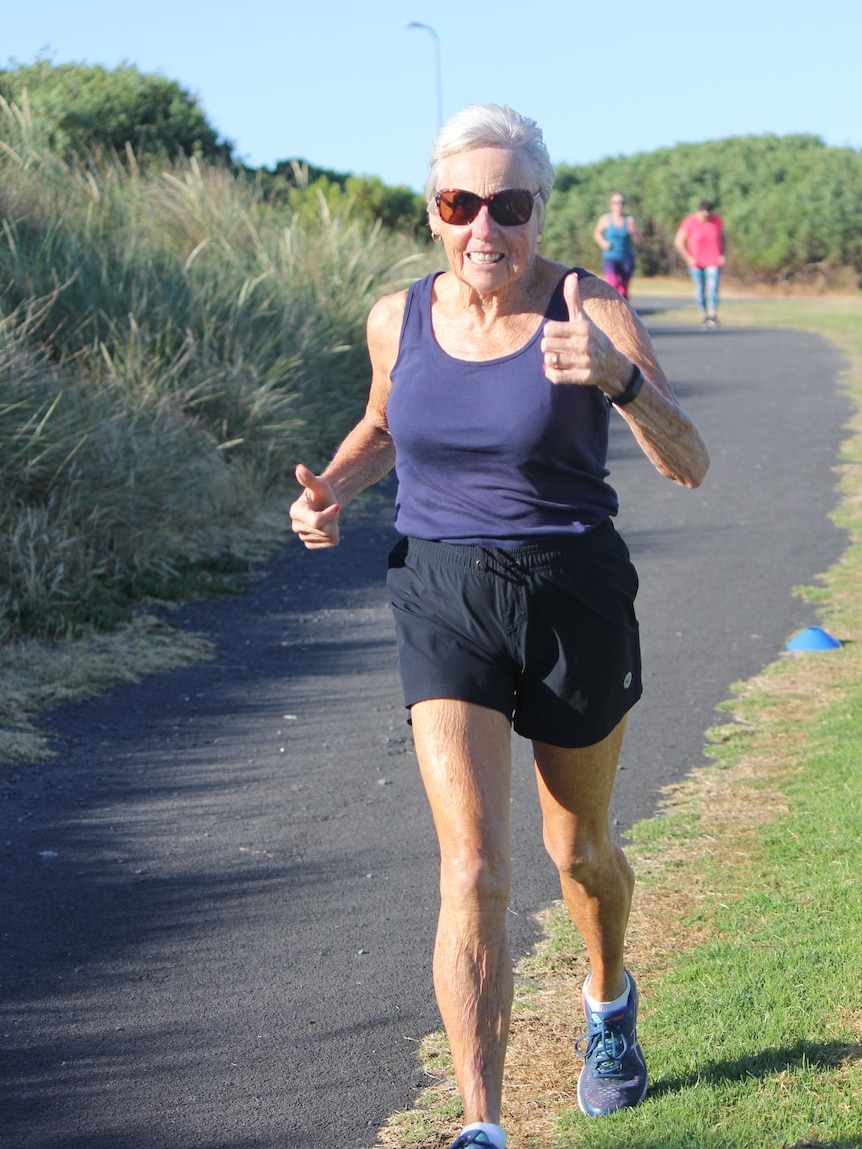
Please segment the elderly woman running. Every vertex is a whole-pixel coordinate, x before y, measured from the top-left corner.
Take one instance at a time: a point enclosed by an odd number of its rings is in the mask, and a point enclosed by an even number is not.
[[[641,665],[634,603],[638,582],[626,546],[612,524],[619,505],[606,470],[609,419],[619,416],[656,470],[684,487],[698,487],[709,467],[705,443],[673,394],[644,326],[617,290],[582,269],[549,261],[537,254],[554,174],[538,125],[506,106],[469,106],[444,125],[433,147],[426,190],[430,231],[446,252],[449,267],[375,303],[367,322],[372,378],[366,411],[321,475],[300,464],[295,472],[303,490],[291,509],[293,528],[308,549],[331,547],[339,542],[339,517],[348,501],[396,467],[398,541],[389,557],[388,589],[395,622],[399,668],[419,765],[439,839],[441,900],[433,962],[434,983],[463,1103],[464,1129],[453,1145],[505,1147],[500,1101],[514,983],[506,931],[511,859],[509,826],[511,731],[531,741],[547,851],[559,871],[564,900],[584,940],[591,969],[582,993],[586,1032],[576,1045],[585,1060],[577,1086],[580,1109],[596,1116],[640,1103],[647,1089],[647,1070],[636,1032],[638,994],[622,955],[635,878],[623,852],[610,835],[608,811],[628,712],[641,695]]]

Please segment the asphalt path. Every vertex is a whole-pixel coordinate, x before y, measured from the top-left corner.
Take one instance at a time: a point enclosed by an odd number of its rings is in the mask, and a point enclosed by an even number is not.
[[[408,1106],[424,1083],[416,1043],[439,1026],[429,964],[437,902],[437,851],[401,704],[383,578],[391,532],[386,488],[362,515],[349,515],[342,547],[334,553],[308,554],[295,541],[253,581],[246,596],[185,606],[177,620],[216,642],[216,658],[52,713],[56,756],[43,764],[2,774],[2,799],[0,1145],[16,1149],[364,1149],[390,1113]],[[724,719],[714,708],[743,680],[780,655],[789,636],[816,616],[791,588],[814,581],[842,552],[846,539],[828,518],[837,501],[835,463],[849,404],[838,383],[841,359],[830,345],[809,333],[725,328],[713,331],[667,325],[656,310],[648,319],[662,362],[711,448],[712,469],[700,491],[684,491],[655,474],[617,418],[612,431],[612,478],[623,503],[618,522],[638,568],[646,695],[631,716],[612,813],[619,833],[654,811],[661,789],[704,763],[704,731]],[[515,739],[511,943],[519,955],[538,937],[534,914],[559,896],[555,876],[543,850],[528,744]]]

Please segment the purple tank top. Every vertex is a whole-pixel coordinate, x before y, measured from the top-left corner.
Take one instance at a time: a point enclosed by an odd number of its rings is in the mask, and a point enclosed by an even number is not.
[[[429,540],[509,548],[548,538],[582,534],[618,512],[617,495],[605,479],[610,404],[597,386],[552,385],[543,374],[540,346],[543,322],[533,337],[516,353],[480,363],[455,359],[439,348],[432,330],[431,303],[435,273],[412,284],[408,293],[387,411],[389,428],[396,448],[397,494],[395,528],[402,534]],[[562,290],[563,277],[553,292],[545,318],[566,320],[567,312]]]

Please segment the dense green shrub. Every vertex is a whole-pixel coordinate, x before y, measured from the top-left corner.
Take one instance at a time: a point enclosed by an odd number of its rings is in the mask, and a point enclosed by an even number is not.
[[[229,159],[233,146],[222,140],[208,122],[196,99],[177,83],[159,75],[141,73],[137,68],[125,64],[113,70],[81,64],[54,65],[42,59],[33,64],[0,71],[0,94],[7,103],[27,108],[33,125],[53,147],[64,152],[86,153],[95,148],[123,153],[130,147],[138,158],[150,153],[175,159],[179,155]]]
[[[302,160],[280,161],[273,172],[265,168],[252,173],[263,193],[269,200],[286,202],[300,214],[309,209],[315,215],[320,195],[332,206],[343,211],[347,206],[354,215],[369,224],[379,223],[391,231],[397,231],[430,243],[424,198],[405,186],[387,186],[378,177],[358,176],[318,168]]]

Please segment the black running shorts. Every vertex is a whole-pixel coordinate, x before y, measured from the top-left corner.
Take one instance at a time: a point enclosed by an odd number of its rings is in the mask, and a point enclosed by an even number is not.
[[[399,667],[406,706],[433,698],[458,699],[498,710],[507,716],[520,736],[564,747],[587,747],[605,738],[642,694],[638,624],[633,607],[639,583],[625,544],[609,520],[585,535],[563,539],[556,538],[507,551],[402,538],[390,553],[387,583],[395,622]]]

